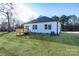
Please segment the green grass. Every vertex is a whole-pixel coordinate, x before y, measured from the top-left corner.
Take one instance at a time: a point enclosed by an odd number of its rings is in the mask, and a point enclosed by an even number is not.
[[[72,56],[78,55],[79,57],[79,34],[69,34],[65,33],[58,35],[60,36],[56,36],[41,34],[33,34],[22,36],[16,36],[16,33],[12,32],[10,33],[6,33],[0,32],[0,55],[4,56],[4,55],[8,56],[12,55],[10,56],[52,56],[53,55],[57,56],[61,55],[59,56],[68,55],[69,56],[74,55]]]

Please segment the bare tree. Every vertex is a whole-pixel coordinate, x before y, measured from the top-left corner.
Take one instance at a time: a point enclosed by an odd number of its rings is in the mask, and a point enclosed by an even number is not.
[[[10,27],[11,29],[10,24],[10,20],[13,14],[12,11],[14,8],[13,4],[11,3],[0,3],[0,13],[6,17],[8,21],[8,32],[10,32]]]

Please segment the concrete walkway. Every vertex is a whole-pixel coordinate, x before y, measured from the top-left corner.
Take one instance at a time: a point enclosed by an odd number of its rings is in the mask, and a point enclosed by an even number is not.
[[[75,34],[79,34],[78,30],[77,32],[73,31],[75,32],[67,31],[63,32],[65,31],[61,32],[62,33],[70,33]]]

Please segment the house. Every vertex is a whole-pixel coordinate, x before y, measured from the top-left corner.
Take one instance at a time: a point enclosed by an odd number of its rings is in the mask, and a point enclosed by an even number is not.
[[[60,26],[61,28],[60,22],[55,20],[56,19],[52,19],[48,17],[44,16],[40,17],[36,19],[30,21],[24,24],[24,28],[28,29],[27,28],[32,32],[34,33],[38,33],[51,34],[59,34],[60,32]]]

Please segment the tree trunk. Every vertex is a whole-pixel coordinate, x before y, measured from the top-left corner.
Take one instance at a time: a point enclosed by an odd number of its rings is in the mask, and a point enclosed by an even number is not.
[[[10,27],[10,23],[9,12],[7,12],[7,16],[8,22],[8,31],[9,33],[11,28]]]
[[[62,31],[64,31],[65,30],[64,23],[63,21],[62,26]]]

